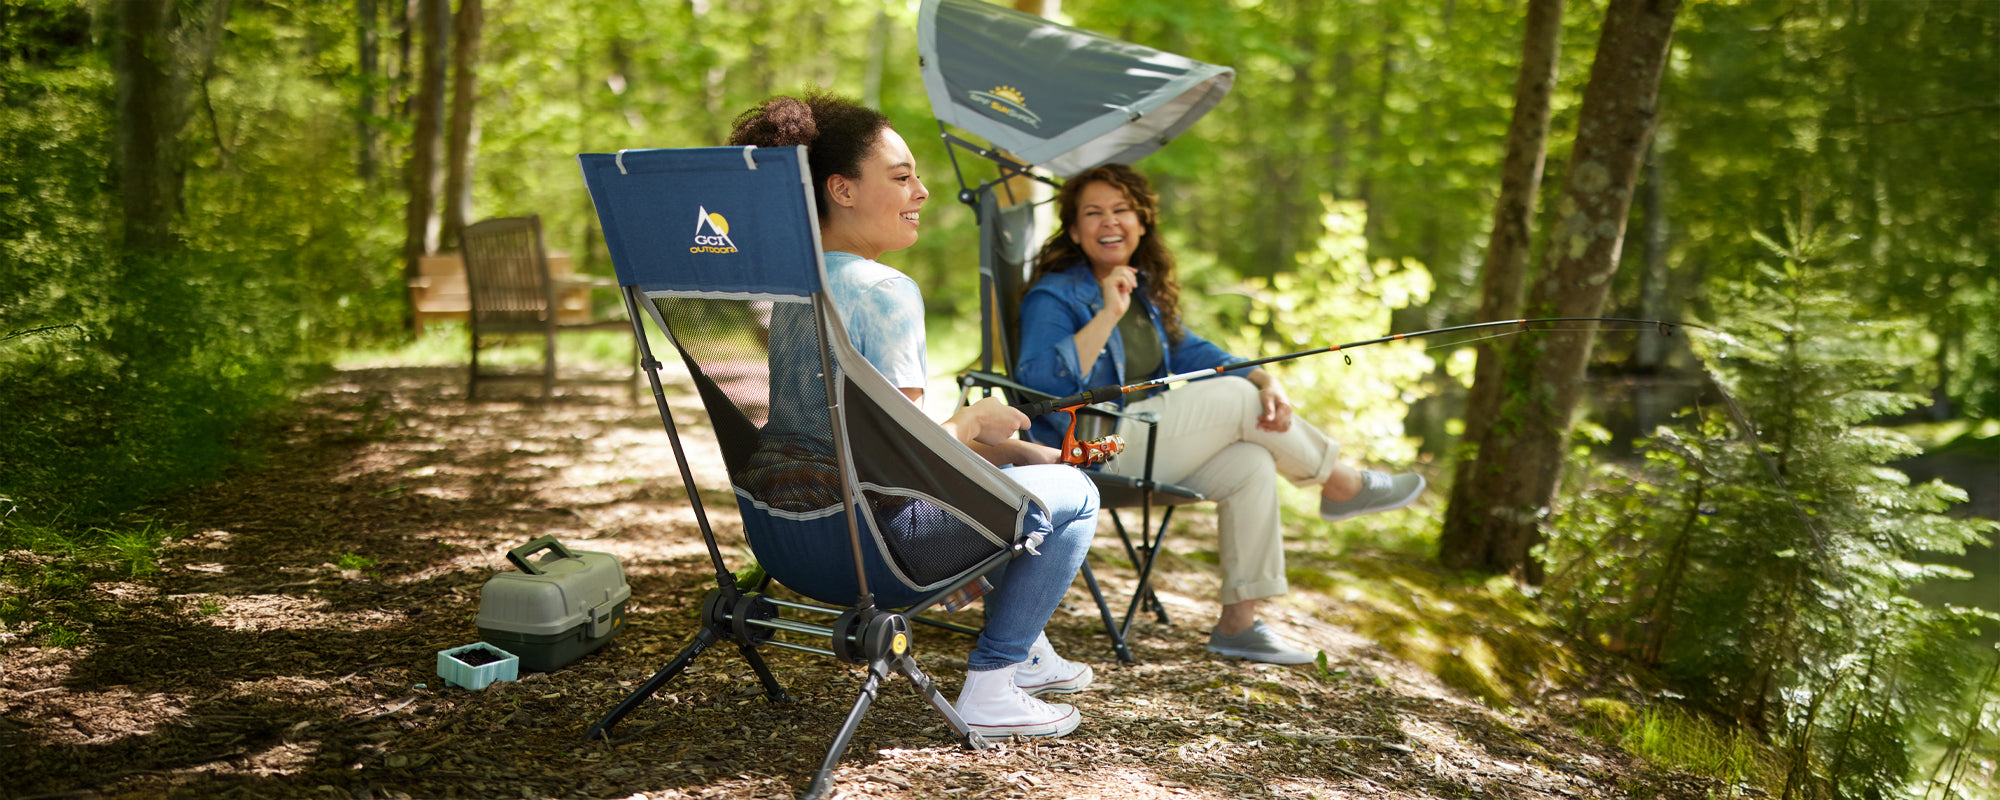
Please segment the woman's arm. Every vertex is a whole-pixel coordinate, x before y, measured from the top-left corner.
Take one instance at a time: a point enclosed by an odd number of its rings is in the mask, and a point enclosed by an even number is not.
[[[1020,349],[1014,377],[1028,387],[1057,396],[1066,396],[1082,391],[1095,361],[1095,352],[1090,362],[1080,361],[1074,338],[1096,313],[1085,306],[1067,299],[1049,288],[1039,286],[1029,291],[1022,304],[1019,317]]]
[[[945,430],[989,462],[999,466],[1047,464],[1059,463],[1060,450],[1013,437],[1013,433],[1027,427],[1027,417],[996,398],[988,398],[974,405],[960,408],[953,417],[940,423]],[[921,406],[924,389],[903,388],[902,392],[913,402]]]
[[[1026,415],[1006,404],[999,397],[987,397],[973,404],[958,408],[952,417],[941,423],[945,430],[969,446],[984,445],[988,447],[997,447],[1012,439],[1015,433],[1028,427],[1031,422]]]
[[[1102,306],[1074,335],[1072,340],[1078,364],[1093,363],[1106,347],[1118,324],[1129,308],[1132,292],[1137,288],[1137,271],[1128,266],[1114,267],[1111,273],[1098,281],[1098,288],[1104,301]]]

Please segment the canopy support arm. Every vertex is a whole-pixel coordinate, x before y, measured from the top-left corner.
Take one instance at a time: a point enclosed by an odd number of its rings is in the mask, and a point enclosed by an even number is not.
[[[1052,179],[1031,171],[1031,166],[1021,162],[996,149],[980,146],[948,131],[941,120],[939,125],[942,138],[947,146],[947,152],[951,159],[955,175],[961,188],[958,197],[959,201],[973,207],[976,213],[978,206],[978,195],[997,185],[1018,177],[1026,177],[1059,188],[1060,184]],[[956,149],[964,149],[995,164],[1000,170],[999,176],[992,180],[969,188],[956,156]]]

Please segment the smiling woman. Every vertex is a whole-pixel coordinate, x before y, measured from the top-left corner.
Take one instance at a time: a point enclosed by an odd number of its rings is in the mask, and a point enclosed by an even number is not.
[[[876,259],[917,243],[926,191],[908,145],[880,112],[831,95],[816,93],[802,98],[772,97],[739,117],[730,138],[731,146],[806,147],[824,254],[826,289],[856,350],[911,401],[920,403],[928,379],[922,293],[909,277]],[[1035,695],[1075,693],[1091,685],[1093,669],[1057,656],[1042,630],[1080,569],[1095,531],[1098,497],[1093,484],[1079,472],[1058,462],[1055,449],[1014,438],[1030,420],[995,397],[957,410],[940,425],[975,452],[1007,469],[1006,475],[1045,506],[1039,550],[1011,561],[986,597],[986,624],[967,660],[968,673],[957,703],[957,711],[971,728],[988,737],[1066,735],[1082,720],[1073,705],[1044,703]],[[810,494],[838,480],[837,464],[809,432],[826,425],[826,407],[775,399],[749,469],[737,477],[764,490],[780,489],[811,506]],[[957,523],[926,519],[928,503],[876,508],[877,520],[903,537],[955,535]],[[763,567],[774,576],[822,572],[823,567],[789,551],[758,552]],[[792,305],[772,310],[771,352],[808,337],[786,334],[808,324]],[[914,600],[881,593],[875,601],[891,608]],[[802,391],[782,397],[811,397]]]
[[[1256,617],[1259,601],[1288,593],[1276,479],[1321,490],[1320,517],[1332,522],[1408,506],[1427,488],[1422,475],[1358,469],[1338,461],[1339,445],[1316,427],[1297,418],[1284,387],[1261,368],[1195,381],[1171,392],[1123,394],[1114,401],[1133,414],[1156,414],[1165,448],[1153,449],[1145,436],[1127,436],[1135,445],[1103,465],[1108,473],[1185,485],[1217,501],[1221,534],[1222,612],[1207,644],[1212,653],[1271,663],[1310,663],[1315,654],[1289,644]],[[1181,322],[1175,260],[1158,235],[1160,207],[1148,179],[1125,164],[1111,163],[1087,169],[1065,183],[1056,200],[1059,228],[1037,256],[1033,280],[1021,304],[1021,354],[1016,378],[1037,391],[1063,398],[1098,386],[1123,386],[1168,375],[1219,368],[1242,360],[1185,329]],[[1038,417],[1031,432],[1038,441],[1057,442],[1070,414],[1057,412]]]

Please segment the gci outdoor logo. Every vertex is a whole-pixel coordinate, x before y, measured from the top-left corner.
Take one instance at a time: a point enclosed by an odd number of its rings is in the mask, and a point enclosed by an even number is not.
[[[1000,114],[1016,119],[1032,127],[1039,127],[1041,121],[1040,117],[1028,108],[1024,94],[1014,87],[1003,85],[995,87],[991,92],[972,91],[967,94],[975,101],[984,104]]]
[[[740,252],[729,237],[729,223],[721,214],[708,212],[703,206],[698,209],[698,220],[694,238],[694,245],[689,249],[692,254],[731,254]]]

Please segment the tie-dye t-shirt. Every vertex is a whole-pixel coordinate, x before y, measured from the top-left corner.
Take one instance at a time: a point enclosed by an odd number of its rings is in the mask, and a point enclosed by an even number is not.
[[[818,362],[815,329],[811,307],[795,303],[775,303],[770,317],[771,377],[769,417],[744,468],[733,478],[755,503],[781,512],[812,513],[839,505],[839,472],[829,451],[827,407]],[[914,281],[891,267],[845,252],[827,252],[825,259],[828,278],[828,293],[853,346],[896,387],[924,387],[927,373],[922,298]]]
[[[853,346],[897,388],[923,388],[928,380],[923,297],[915,282],[895,268],[849,253],[833,250],[825,253],[829,295]]]

